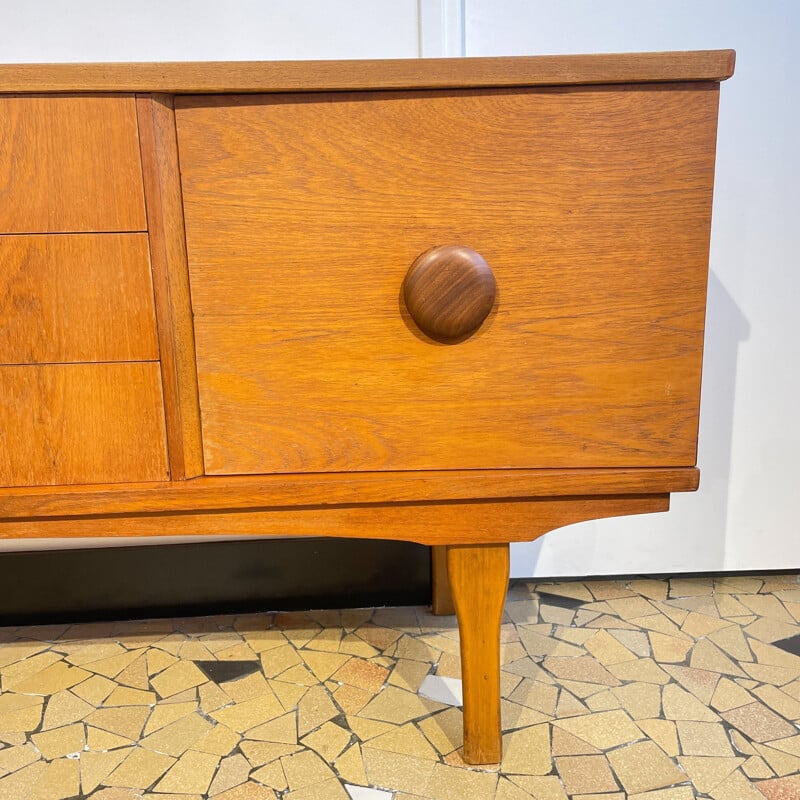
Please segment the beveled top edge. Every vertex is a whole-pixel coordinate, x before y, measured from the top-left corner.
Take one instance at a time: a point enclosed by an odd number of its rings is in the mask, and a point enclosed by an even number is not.
[[[733,75],[735,59],[734,50],[696,51],[589,55],[327,61],[76,63],[0,65],[0,93],[133,92],[153,92],[173,94],[219,93],[256,93],[392,89],[532,86],[699,81],[721,81]]]

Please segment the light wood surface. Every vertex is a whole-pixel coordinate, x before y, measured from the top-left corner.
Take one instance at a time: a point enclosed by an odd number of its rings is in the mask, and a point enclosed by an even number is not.
[[[599,470],[490,470],[421,472],[205,477],[183,482],[63,487],[31,487],[23,489],[0,489],[0,518],[67,516],[94,514],[163,513],[223,509],[245,509],[367,503],[451,501],[456,500],[566,497],[656,494],[697,490],[699,474],[696,468],[663,469]]]
[[[697,80],[724,80],[733,74],[735,55],[734,50],[712,50],[656,53],[488,58],[417,59],[279,62],[234,62],[31,64],[0,65],[0,92],[98,92],[107,91],[185,93],[236,92],[266,92],[413,88],[441,88],[471,86],[494,86],[556,85]]]
[[[0,97],[0,190],[0,233],[139,231],[146,229],[134,101],[132,97],[42,96]]]
[[[171,476],[173,480],[182,480],[204,474],[191,301],[189,289],[181,192],[172,97],[152,96],[136,98],[146,200],[149,238],[154,277],[166,425]]]
[[[669,495],[642,495],[636,496],[591,498],[529,499],[481,502],[389,503],[263,508],[256,511],[222,512],[78,517],[61,517],[2,521],[0,537],[150,536],[199,535],[258,535],[396,539],[428,545],[497,543],[534,540],[545,533],[574,522],[616,516],[667,511],[669,506]]]
[[[0,235],[0,364],[16,364],[70,362],[158,360],[158,354],[147,238],[144,234],[80,234],[76,235]]]
[[[177,98],[176,108],[197,351],[206,471],[211,474],[315,471],[540,467],[688,466],[695,463],[717,103],[716,84],[688,84],[624,89],[390,93],[330,95]],[[473,338],[456,345],[435,345],[406,320],[399,296],[406,271],[418,254],[441,243],[461,243],[481,253],[497,276],[498,295],[493,312]]]
[[[447,546],[432,546],[431,551],[432,581],[432,602],[431,606],[433,615],[451,615],[456,614],[447,569]]]
[[[28,486],[78,483],[164,480],[167,476],[162,402],[158,364],[149,362],[139,363],[0,366],[0,430],[3,436],[0,451],[0,483],[4,486]]]
[[[468,546],[447,546],[447,567],[459,628],[463,687],[464,738],[463,759],[468,764],[496,763],[501,760],[502,747],[500,701],[500,627],[509,579],[509,544],[481,545]]]

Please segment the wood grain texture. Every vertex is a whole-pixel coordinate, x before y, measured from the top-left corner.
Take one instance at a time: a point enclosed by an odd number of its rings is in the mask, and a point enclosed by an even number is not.
[[[700,472],[694,468],[675,469],[599,470],[522,470],[373,473],[208,477],[182,482],[72,486],[55,490],[50,487],[34,487],[22,489],[0,489],[0,518],[180,512],[223,509],[242,510],[269,507],[285,507],[490,499],[571,497],[575,496],[657,494],[697,490]]]
[[[23,364],[55,362],[126,361],[158,360],[158,353],[147,237],[143,234],[81,234],[75,235],[0,236],[0,364]]]
[[[197,351],[206,471],[211,474],[315,471],[556,467],[687,466],[695,463],[718,89],[715,83],[644,87],[540,90],[177,98],[176,107]],[[404,274],[416,256],[433,245],[457,241],[481,253],[495,272],[500,293],[492,313],[475,336],[455,347],[438,346],[415,334],[399,299]]]
[[[502,748],[500,701],[500,628],[508,585],[509,573],[509,544],[482,545],[448,546],[446,550],[448,572],[459,628],[463,688],[464,762],[471,764],[497,763],[501,760]]]
[[[132,97],[42,96],[0,97],[0,233],[144,231],[145,219],[134,101]]]
[[[455,343],[471,335],[477,330],[490,313],[496,297],[496,283],[490,267],[478,253],[459,245],[445,245],[432,248],[419,256],[412,264],[403,282],[403,295],[406,308],[414,322],[422,332],[434,339],[446,343]]]
[[[170,471],[173,480],[182,480],[204,474],[191,301],[189,289],[182,202],[172,99],[164,96],[136,98],[151,256],[153,267]]]
[[[146,363],[0,366],[0,486],[27,486],[98,482],[164,480],[167,476],[163,414],[158,364]]]
[[[0,92],[93,92],[108,91],[177,93],[258,92],[423,88],[451,88],[469,86],[565,85],[651,81],[724,80],[733,74],[735,55],[733,50],[698,51],[624,54],[483,58],[365,60],[281,62],[25,64],[0,65]]]
[[[160,513],[145,515],[62,517],[0,521],[0,538],[37,537],[219,535],[324,536],[403,540],[428,545],[502,543],[513,541],[531,541],[552,530],[579,521],[624,515],[667,511],[669,506],[669,495],[642,495],[638,496],[524,499],[486,502],[392,503],[263,508],[256,511],[192,513]]]
[[[437,615],[455,615],[455,609],[447,569],[447,546],[432,546],[431,551],[432,614]]]

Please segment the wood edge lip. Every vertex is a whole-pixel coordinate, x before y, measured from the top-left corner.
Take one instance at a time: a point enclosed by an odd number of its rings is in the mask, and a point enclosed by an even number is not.
[[[0,64],[0,94],[91,92],[146,92],[176,94],[252,93],[489,87],[579,85],[699,81],[722,81],[732,76],[735,68],[735,51],[731,49],[628,53],[442,58],[429,58],[284,61],[122,62]]]
[[[356,525],[332,534],[323,534],[323,538],[376,539],[388,541],[405,541],[427,546],[448,546],[505,545],[515,542],[529,542],[558,529],[583,521],[649,513],[661,513],[669,510],[670,495],[666,493],[648,493],[635,495],[589,496],[566,498],[538,498],[551,504],[544,510],[544,518],[539,520],[534,512],[522,530],[517,524],[514,530],[495,532],[480,530],[443,535],[436,532],[423,532],[415,526],[379,534]],[[198,511],[194,510],[181,515],[136,513],[123,515],[102,514],[49,518],[43,517],[10,521],[19,523],[48,524],[68,523],[73,527],[68,534],[61,532],[58,538],[131,536],[153,538],[165,535],[152,524],[168,517],[183,516],[193,520],[222,513],[218,511]],[[99,522],[109,524],[124,518],[141,523],[145,528],[134,532],[116,533],[114,529],[85,529],[83,523]],[[235,537],[264,536],[276,538],[317,538],[321,535],[316,531],[289,531],[278,534],[254,530],[249,533],[233,532],[228,535]],[[574,504],[571,510],[578,513],[557,514],[551,505],[559,499]],[[316,511],[316,508],[252,509],[255,513]],[[376,513],[389,512],[396,504],[373,504]],[[509,505],[529,504],[533,498],[508,499]],[[219,537],[219,531],[201,531],[194,534],[201,537]],[[473,504],[491,503],[495,508],[504,501],[487,499]],[[0,523],[0,541],[8,537]],[[35,533],[22,538],[38,538],[47,534]],[[416,505],[442,506],[442,502]]]
[[[0,488],[0,523],[13,520],[132,514],[178,514],[288,508],[328,508],[348,506],[455,503],[581,498],[630,497],[697,490],[700,472],[694,467],[628,469],[502,470],[406,473],[350,473],[315,475],[234,476],[230,477],[204,476],[190,479],[145,483],[80,485],[76,486]],[[566,481],[562,490],[558,485],[559,477]]]

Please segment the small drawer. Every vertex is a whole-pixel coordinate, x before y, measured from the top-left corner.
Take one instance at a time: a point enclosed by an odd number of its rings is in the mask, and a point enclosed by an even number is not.
[[[148,481],[166,480],[168,476],[159,364],[155,363],[85,364],[0,367],[0,487]]]
[[[0,96],[0,233],[142,231],[146,229],[143,189],[134,98],[130,96],[107,96],[103,97],[58,95],[54,96]]]
[[[152,283],[146,234],[82,234],[78,235],[22,235],[0,236],[0,364],[113,361],[142,361],[158,359]]]

